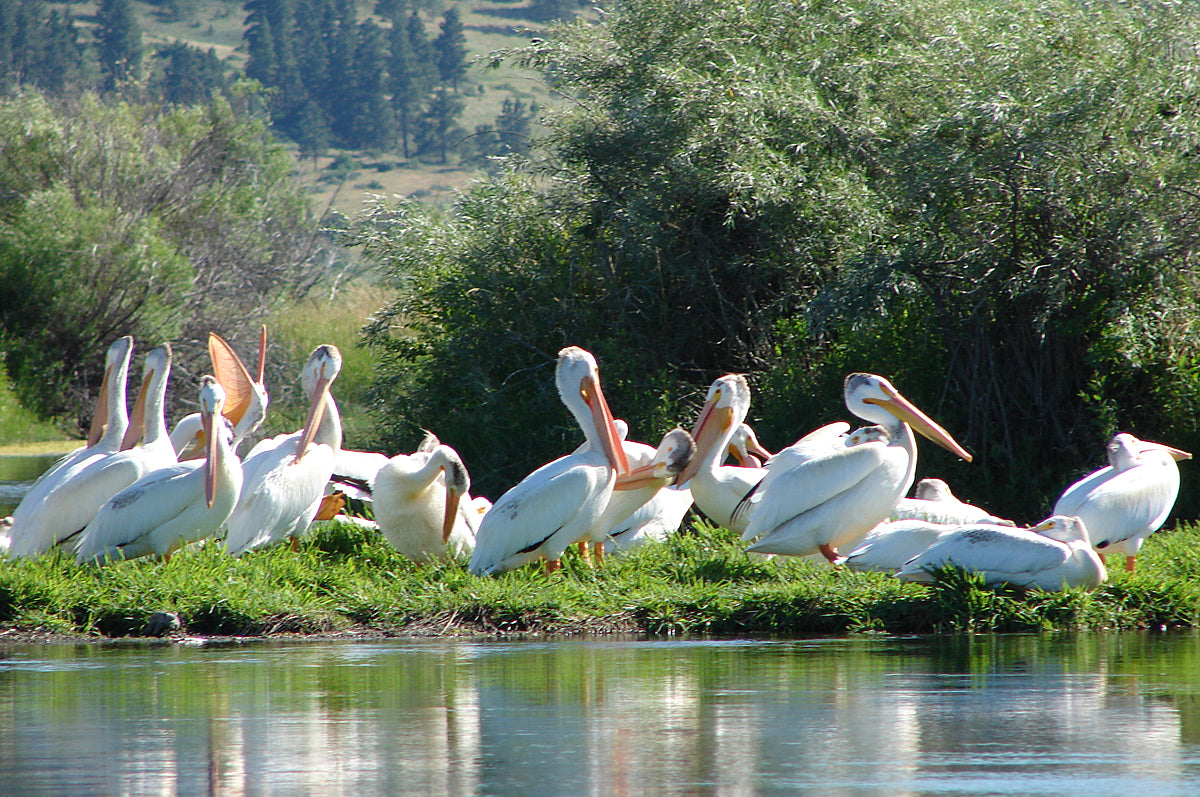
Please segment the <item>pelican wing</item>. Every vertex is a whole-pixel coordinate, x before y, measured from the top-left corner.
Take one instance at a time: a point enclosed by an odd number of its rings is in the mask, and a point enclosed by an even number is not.
[[[904,566],[906,562],[919,555],[945,536],[956,531],[958,527],[914,519],[905,519],[880,524],[870,531],[846,557],[844,564],[850,569],[883,572],[895,572]]]
[[[829,451],[824,455],[801,460],[793,467],[781,469],[771,466],[752,499],[755,506],[742,539],[753,539],[782,525],[791,519],[822,505],[853,488],[887,463],[887,445],[875,442]]]
[[[1063,566],[1071,554],[1066,544],[1030,532],[983,525],[966,527],[946,536],[923,552],[907,562],[896,575],[904,580],[932,581],[931,571],[948,564],[972,572],[982,572],[989,583],[1005,582],[1023,586],[1032,583],[1040,573]]]
[[[1091,493],[1117,474],[1111,466],[1105,466],[1069,486],[1055,504],[1052,514],[1057,515],[1074,516],[1079,508],[1087,501]]]
[[[514,568],[537,557],[545,545],[548,555],[555,556],[588,531],[606,502],[596,502],[594,497],[606,489],[611,490],[612,472],[608,467],[573,462],[573,454],[539,468],[503,495],[486,514],[480,524],[469,568],[477,576]]]
[[[103,505],[82,533],[76,546],[77,559],[81,562],[90,561],[128,545],[172,521],[194,504],[206,504],[203,474],[204,460],[191,460],[154,471],[120,491]]]

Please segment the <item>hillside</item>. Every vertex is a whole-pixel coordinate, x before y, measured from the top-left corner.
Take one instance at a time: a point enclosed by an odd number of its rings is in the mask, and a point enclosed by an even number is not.
[[[515,46],[539,34],[542,26],[528,3],[499,0],[472,0],[468,2],[429,3],[437,10],[420,12],[430,38],[437,35],[444,10],[455,7],[463,22],[470,67],[460,91],[466,107],[458,122],[467,132],[494,121],[507,98],[543,106],[550,100],[547,90],[531,75],[510,69],[486,70],[474,60],[500,48]],[[402,152],[330,151],[326,156],[297,162],[297,178],[312,186],[317,209],[331,207],[350,216],[358,211],[369,194],[412,196],[434,204],[447,201],[455,190],[481,174],[476,163],[460,163],[456,153],[451,153],[447,165],[403,156]],[[182,42],[207,50],[211,48],[233,71],[241,71],[247,59],[244,38],[246,14],[242,0],[176,0],[161,3],[135,2],[147,50],[163,44]],[[93,28],[97,0],[79,3],[50,3],[51,7],[70,11],[80,29]],[[375,0],[358,0],[358,21],[371,19],[384,28],[390,23],[373,13]],[[163,10],[172,6],[181,10],[177,17]]]

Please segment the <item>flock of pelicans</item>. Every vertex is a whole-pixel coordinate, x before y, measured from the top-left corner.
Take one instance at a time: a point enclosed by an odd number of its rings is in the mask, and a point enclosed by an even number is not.
[[[342,362],[335,346],[319,346],[300,373],[310,410],[302,430],[259,441],[239,460],[238,446],[262,424],[269,402],[263,381],[264,327],[256,377],[221,337],[209,336],[214,374],[201,378],[198,413],[184,418],[168,433],[164,411],[171,347],[156,347],[145,356],[141,389],[131,413],[126,408],[126,382],[134,341],[121,337],[108,349],[105,375],[88,444],[62,458],[31,487],[0,538],[12,559],[37,556],[58,547],[72,551],[78,563],[100,563],[149,555],[167,556],[182,546],[213,538],[232,556],[301,536],[315,519],[328,519],[345,506],[346,491],[373,501],[372,522],[399,552],[421,563],[446,556],[462,559],[474,575],[497,574],[542,558],[555,571],[565,550],[576,543],[587,560],[670,535],[693,505],[714,523],[742,534],[750,554],[803,556],[845,567],[889,572],[902,579],[928,581],[945,565],[983,574],[988,583],[1049,590],[1101,584],[1108,575],[1099,552],[1124,552],[1129,570],[1143,540],[1163,524],[1179,493],[1177,461],[1191,457],[1187,452],[1120,433],[1108,444],[1108,465],[1066,488],[1048,519],[1027,530],[956,499],[942,480],[923,479],[910,499],[918,459],[914,431],[969,462],[972,455],[882,377],[858,372],[845,379],[844,400],[851,413],[870,424],[855,430],[842,421],[822,427],[773,455],[762,447],[747,424],[750,390],[741,374],[716,379],[691,433],[676,427],[656,447],[626,440],[627,426],[608,409],[594,356],[577,346],[560,350],[555,374],[559,394],[586,437],[581,447],[535,470],[495,502],[469,496],[470,479],[458,453],[430,435],[415,454],[394,456],[342,449],[342,423],[330,389]]]

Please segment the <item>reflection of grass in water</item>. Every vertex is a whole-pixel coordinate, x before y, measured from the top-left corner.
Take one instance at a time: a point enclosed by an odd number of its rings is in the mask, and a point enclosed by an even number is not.
[[[365,393],[373,378],[376,358],[371,351],[359,345],[360,331],[370,316],[393,299],[393,291],[385,287],[364,282],[357,282],[341,287],[332,298],[328,294],[318,295],[277,310],[268,322],[269,335],[287,350],[289,357],[294,363],[302,364],[319,344],[334,344],[339,350],[343,359],[342,369],[333,387],[346,430],[345,446],[352,449],[369,431],[370,422],[364,411]],[[303,420],[303,408],[271,407],[281,430],[294,431]]]
[[[868,632],[919,633],[1194,627],[1200,620],[1200,586],[1194,576],[1198,556],[1188,553],[1178,565],[1179,553],[1200,548],[1200,529],[1190,526],[1150,539],[1134,576],[1117,570],[1101,589],[1042,593],[986,588],[974,577],[950,574],[934,585],[903,583],[885,574],[852,572],[780,556],[770,561],[749,560],[735,535],[697,522],[667,543],[646,546],[623,558],[610,558],[599,571],[587,568],[572,549],[565,555],[563,572],[549,577],[536,565],[493,578],[475,578],[454,562],[421,567],[397,554],[375,531],[340,523],[323,524],[294,554],[286,544],[231,560],[214,544],[176,554],[167,564],[148,559],[99,568],[78,566],[60,553],[16,564],[0,561],[0,625],[21,629],[114,635],[138,634],[155,611],[179,612],[190,634],[259,634],[284,631],[314,633],[353,629],[426,634],[614,633],[750,635],[827,635]]]

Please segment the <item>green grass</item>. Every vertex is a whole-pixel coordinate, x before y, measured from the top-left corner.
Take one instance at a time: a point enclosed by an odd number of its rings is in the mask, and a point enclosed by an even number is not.
[[[266,635],[282,633],[499,634],[643,633],[653,635],[832,635],[879,632],[897,634],[927,633],[1195,627],[1200,619],[1200,528],[1191,526],[1157,534],[1145,546],[1136,575],[1117,569],[1100,589],[1042,593],[986,588],[975,578],[949,572],[935,585],[905,584],[883,574],[857,573],[784,558],[761,562],[747,558],[737,537],[699,522],[667,544],[651,545],[592,571],[569,551],[561,573],[549,576],[533,565],[497,578],[474,578],[455,562],[421,567],[395,553],[377,533],[335,522],[316,530],[295,553],[285,545],[232,560],[213,545],[180,552],[168,561],[138,560],[101,568],[80,566],[58,553],[19,563],[0,562],[0,627],[20,632],[116,637],[140,635],[153,613],[177,612],[188,635]]]

